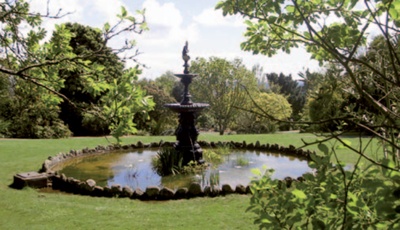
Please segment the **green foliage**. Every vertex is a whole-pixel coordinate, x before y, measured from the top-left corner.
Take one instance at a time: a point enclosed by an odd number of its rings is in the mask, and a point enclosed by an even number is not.
[[[379,228],[392,229],[400,228],[400,216],[395,209],[400,204],[400,200],[393,193],[400,187],[399,172],[380,168],[375,165],[363,166],[358,162],[353,166],[353,170],[348,171],[343,168],[343,163],[338,161],[334,165],[330,160],[335,156],[326,145],[320,143],[319,148],[325,155],[321,158],[313,155],[312,160],[309,165],[315,172],[303,175],[304,182],[293,182],[289,188],[280,181],[271,179],[272,170],[268,170],[264,175],[258,170],[257,174],[258,178],[252,181],[251,190],[253,194],[248,210],[258,214],[255,222],[260,228],[271,229],[355,229]],[[386,160],[385,165],[395,166]]]
[[[253,72],[247,69],[243,64],[241,60],[237,59],[230,61],[212,56],[209,60],[202,58],[197,59],[191,63],[191,72],[199,74],[199,77],[195,78],[191,86],[191,92],[194,96],[196,101],[209,103],[211,107],[204,113],[210,113],[215,121],[219,131],[222,136],[228,127],[229,128],[232,123],[240,112],[240,108],[245,106],[249,99],[247,92],[245,88],[249,91],[257,90],[257,82]]]
[[[72,134],[69,130],[58,117],[59,108],[57,106],[58,102],[57,98],[48,95],[45,90],[33,84],[18,79],[10,78],[15,80],[17,87],[13,88],[9,84],[4,95],[5,100],[2,100],[0,108],[0,118],[2,118],[4,126],[2,132],[6,137],[27,138],[56,138],[67,137]]]
[[[348,83],[344,77],[340,75],[341,71],[337,66],[331,65],[325,74],[307,73],[303,76],[304,81],[308,88],[307,95],[308,96],[307,103],[305,107],[305,114],[312,122],[318,123],[312,125],[308,130],[325,132],[338,130],[338,123],[332,122],[319,123],[316,122],[323,120],[335,119],[335,118],[343,116],[346,112],[344,108],[349,104],[349,95],[346,90]]]
[[[132,117],[134,112],[142,112],[152,108],[150,100],[139,90],[122,90],[123,95],[117,96],[115,89],[125,84],[132,84],[132,77],[136,78],[138,73],[117,82],[112,81],[122,75],[124,65],[117,55],[133,49],[136,42],[127,40],[123,46],[113,50],[107,47],[107,42],[123,33],[140,33],[147,28],[144,21],[143,11],[139,11],[135,17],[129,15],[125,8],[121,8],[121,12],[115,25],[105,24],[102,30],[69,23],[56,25],[50,41],[45,40],[46,32],[41,26],[43,20],[53,17],[58,18],[61,14],[55,15],[41,15],[30,11],[28,2],[22,1],[6,1],[0,3],[0,20],[1,24],[0,37],[0,47],[5,55],[0,66],[0,77],[8,80],[13,83],[9,88],[10,108],[6,111],[2,111],[1,119],[8,121],[12,127],[7,128],[8,135],[22,137],[56,137],[69,136],[70,132],[63,122],[63,120],[76,135],[90,134],[96,135],[109,133],[110,127],[116,136],[133,131]],[[114,93],[113,97],[101,98],[110,91]],[[129,97],[133,98],[134,103],[125,103]],[[110,109],[110,103],[117,105]],[[135,109],[126,107],[138,105]],[[136,59],[134,55],[126,59]],[[130,97],[126,94],[135,91]],[[18,31],[23,27],[26,32]],[[111,102],[112,99],[121,100]]]
[[[225,146],[224,147],[220,147],[212,149],[207,149],[203,150],[203,158],[206,162],[211,163],[211,165],[214,167],[218,167],[222,162],[223,164],[224,156],[225,155],[227,155],[231,153],[232,152],[230,148]]]
[[[231,152],[229,147],[221,147],[214,149],[205,149],[203,152],[203,158],[207,164],[200,164],[197,162],[190,161],[187,165],[183,165],[183,152],[178,151],[171,147],[167,147],[165,148],[161,148],[156,157],[152,159],[152,164],[155,171],[161,176],[183,174],[195,174],[202,173],[209,165],[209,163],[215,168],[222,163],[224,159],[224,155],[230,154]],[[246,165],[246,159],[241,159],[241,162],[238,158],[238,165]]]
[[[277,94],[270,92],[272,93],[264,93],[254,94],[253,101],[256,104],[250,103],[245,105],[246,112],[240,113],[238,121],[236,124],[236,128],[237,132],[242,133],[272,133],[278,130],[278,122],[275,120],[287,120],[291,116],[292,112],[291,106],[285,97],[279,94]]]
[[[399,74],[400,70],[399,33],[399,1],[360,1],[352,0],[348,1],[334,0],[301,1],[265,0],[255,1],[247,0],[241,1],[225,0],[218,3],[216,9],[222,9],[224,15],[240,14],[246,20],[247,30],[244,35],[247,40],[241,44],[241,49],[270,56],[274,55],[281,51],[290,53],[293,48],[304,47],[313,59],[317,60],[321,66],[328,66],[327,72],[329,76],[321,82],[316,81],[317,88],[309,88],[310,98],[308,105],[310,121],[306,124],[317,124],[320,130],[332,130],[346,131],[350,129],[371,134],[382,142],[381,156],[393,160],[397,169],[400,165],[400,148],[398,138],[400,127],[398,112],[399,104],[400,81]],[[350,148],[356,153],[365,157],[365,149]],[[330,138],[341,139],[336,132],[331,134]]]
[[[218,154],[214,151],[210,149],[205,149],[207,150],[203,150],[203,159],[207,162],[212,162],[213,165],[218,165],[222,163],[223,162],[223,158],[222,155]]]
[[[159,87],[164,90],[164,92],[168,95],[172,95],[172,92],[175,85],[178,81],[178,78],[174,76],[173,72],[169,71],[166,72],[159,77],[155,79],[155,84]]]
[[[248,166],[249,164],[249,159],[246,158],[242,156],[237,156],[236,162],[236,166]]]
[[[186,165],[182,167],[181,173],[185,174],[189,174],[193,175],[197,174],[201,174],[206,170],[207,166],[206,164],[201,164],[197,162],[191,161]]]
[[[282,74],[270,73],[272,74],[266,74],[267,79],[271,89],[277,88],[277,91],[272,90],[272,92],[282,94],[286,96],[288,101],[291,105],[293,111],[291,116],[295,122],[296,121],[300,120],[302,111],[306,101],[306,91],[304,86],[299,85],[298,81],[292,79],[292,75],[286,76]]]
[[[170,94],[165,91],[165,88],[160,85],[157,77],[157,80],[153,81],[142,80],[138,82],[142,88],[146,93],[147,95],[151,96],[155,104],[154,109],[147,114],[149,119],[145,119],[142,114],[139,113],[135,115],[134,121],[137,125],[137,129],[142,130],[146,130],[152,135],[168,135],[172,134],[175,130],[177,126],[178,122],[177,120],[178,118],[177,114],[168,109],[163,106],[166,104],[175,102],[174,98]]]
[[[67,23],[62,25],[72,35],[69,41],[69,45],[75,55],[85,57],[81,59],[86,63],[85,69],[77,68],[72,69],[65,67],[59,69],[59,75],[64,81],[64,87],[60,89],[60,93],[69,98],[70,101],[63,101],[60,105],[60,117],[68,126],[75,136],[93,135],[91,136],[109,134],[108,124],[101,119],[96,119],[92,114],[101,107],[101,98],[109,88],[110,83],[122,75],[124,66],[120,59],[109,47],[103,47],[105,42],[102,33],[94,28],[76,23]],[[57,39],[59,35],[57,31],[53,34],[53,39]]]
[[[184,165],[182,164],[183,162],[183,152],[179,151],[176,151],[175,148],[169,147],[164,147],[166,148],[162,148],[157,152],[157,156],[152,160],[153,167],[157,173],[161,176],[180,174],[182,172]]]
[[[103,109],[100,113],[103,118],[107,121],[112,121],[108,129],[112,130],[111,134],[120,142],[120,137],[123,135],[132,134],[137,131],[135,123],[133,123],[133,118],[135,114],[140,113],[145,114],[155,106],[151,96],[146,96],[145,91],[135,84],[140,73],[139,66],[126,70],[123,75],[113,81],[106,95],[101,99],[104,104]]]

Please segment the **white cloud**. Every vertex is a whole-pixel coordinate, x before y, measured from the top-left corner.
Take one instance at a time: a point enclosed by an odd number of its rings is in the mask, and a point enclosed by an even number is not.
[[[51,33],[54,29],[55,24],[59,24],[67,22],[76,22],[85,25],[100,28],[107,22],[111,24],[116,23],[118,18],[115,16],[121,12],[121,6],[124,5],[121,0],[114,1],[102,0],[87,0],[83,1],[77,0],[55,0],[49,1],[49,5],[47,5],[47,1],[39,0],[30,0],[30,8],[32,12],[38,12],[43,15],[48,14],[54,16],[60,11],[60,15],[66,15],[58,19],[44,19],[42,25],[48,32],[48,36],[51,36]]]
[[[208,8],[208,9],[203,10],[202,13],[197,16],[194,16],[193,19],[195,22],[201,25],[208,26],[230,26],[239,27],[244,25],[243,22],[243,18],[237,15],[228,15],[224,17],[222,11],[223,10],[216,10],[212,8]]]
[[[145,0],[142,7],[146,9],[146,20],[150,30],[137,37],[138,47],[142,53],[139,57],[140,62],[149,67],[149,69],[144,69],[143,76],[147,78],[154,78],[169,70],[180,72],[182,64],[181,61],[180,52],[186,40],[188,40],[191,46],[196,43],[200,38],[198,27],[196,24],[191,22],[185,23],[181,12],[175,5],[174,3],[166,3],[162,4],[155,0]]]
[[[143,6],[146,10],[146,20],[150,29],[150,31],[144,33],[138,40],[141,46],[149,47],[150,46],[167,47],[179,43],[183,43],[186,39],[194,42],[198,39],[198,31],[196,25],[190,24],[184,28],[183,23],[183,18],[181,13],[176,7],[174,3],[169,3],[161,4],[155,0],[146,0],[143,4]]]
[[[291,74],[293,78],[298,78],[298,72],[304,72],[307,68],[311,71],[317,71],[321,69],[319,66],[317,61],[309,59],[311,55],[307,53],[304,49],[297,48],[292,50],[291,54],[287,54],[283,52],[279,52],[275,56],[270,58],[266,56],[262,55],[254,55],[249,52],[241,51],[240,49],[234,50],[230,52],[216,52],[212,53],[207,51],[199,53],[199,56],[206,58],[208,58],[212,56],[216,56],[222,58],[226,58],[229,62],[237,58],[241,59],[246,67],[251,70],[254,65],[260,64],[263,69],[265,73],[283,73],[287,75]]]
[[[146,18],[149,24],[161,25],[169,27],[172,27],[181,25],[183,20],[180,11],[176,8],[174,3],[166,3],[161,5],[158,1],[154,0],[146,0],[143,4],[143,8],[147,9],[146,10]]]

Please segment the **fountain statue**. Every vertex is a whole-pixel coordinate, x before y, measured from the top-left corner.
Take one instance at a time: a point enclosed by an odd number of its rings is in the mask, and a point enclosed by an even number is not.
[[[175,112],[179,113],[179,124],[176,130],[175,134],[177,138],[177,142],[175,145],[175,149],[183,153],[183,165],[187,165],[191,161],[199,163],[203,163],[202,154],[202,150],[200,146],[197,142],[197,138],[199,133],[195,126],[196,119],[200,112],[200,111],[209,106],[209,104],[203,103],[193,103],[189,91],[189,85],[192,81],[193,78],[197,76],[197,74],[191,74],[189,71],[189,65],[188,63],[190,59],[188,46],[187,40],[182,52],[182,58],[184,61],[184,74],[176,74],[174,75],[182,80],[180,80],[184,87],[184,92],[182,101],[179,103],[175,103],[165,104],[164,106],[174,111]]]

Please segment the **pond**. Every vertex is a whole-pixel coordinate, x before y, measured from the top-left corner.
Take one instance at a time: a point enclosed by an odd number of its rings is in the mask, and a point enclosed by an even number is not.
[[[189,175],[173,175],[161,177],[153,170],[152,163],[152,159],[156,156],[158,149],[146,149],[134,151],[120,151],[94,156],[73,159],[55,169],[69,177],[84,181],[88,179],[94,179],[99,186],[109,186],[117,184],[124,186],[128,186],[134,189],[139,188],[143,191],[149,186],[167,187],[173,189],[184,187],[189,187],[190,183],[195,182],[199,182],[203,187],[209,185],[219,185],[228,184],[234,187],[239,184],[247,186],[254,176],[250,169],[257,168],[264,170],[263,166],[274,169],[275,171],[271,178],[282,179],[286,177],[296,178],[307,172],[311,171],[306,160],[302,160],[295,157],[272,153],[248,150],[235,150],[231,154],[223,156],[223,163],[217,166],[210,165],[201,173]]]

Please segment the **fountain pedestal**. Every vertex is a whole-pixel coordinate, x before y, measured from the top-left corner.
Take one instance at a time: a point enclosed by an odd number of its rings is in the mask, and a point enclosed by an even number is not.
[[[189,85],[192,81],[192,79],[198,75],[194,74],[190,74],[188,68],[189,67],[188,62],[190,58],[187,54],[188,52],[188,43],[186,42],[185,46],[182,53],[182,57],[185,62],[184,67],[184,74],[176,74],[174,75],[182,80],[180,80],[184,87],[184,92],[182,101],[179,103],[165,104],[164,106],[174,111],[175,112],[179,113],[179,125],[176,130],[175,134],[177,138],[177,142],[175,148],[178,151],[183,152],[183,165],[187,165],[191,161],[200,163],[204,162],[202,158],[202,150],[200,146],[197,142],[197,138],[200,132],[195,128],[196,119],[201,110],[209,106],[209,104],[203,103],[193,103],[189,91]]]
[[[165,104],[164,106],[170,109],[175,112],[179,113],[179,124],[176,130],[175,134],[177,138],[177,142],[175,148],[178,151],[183,152],[183,164],[186,165],[191,161],[201,163],[203,162],[202,157],[202,150],[200,146],[197,142],[197,138],[199,134],[199,132],[195,126],[197,116],[199,115],[200,111],[209,106],[209,104],[203,103],[192,103],[190,98],[190,94],[185,90],[184,98],[180,104],[179,103]],[[174,76],[180,77],[186,80],[181,80],[181,83],[188,82],[186,78],[192,77],[196,76],[192,74],[186,75],[178,74]],[[185,89],[187,87],[185,84]]]

